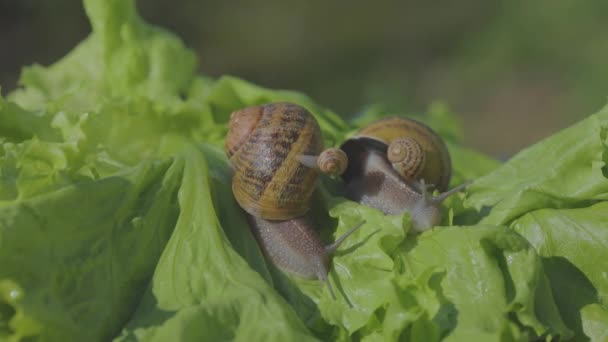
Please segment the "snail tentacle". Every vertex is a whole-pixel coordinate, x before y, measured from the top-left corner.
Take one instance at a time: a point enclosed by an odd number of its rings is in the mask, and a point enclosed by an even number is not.
[[[328,271],[324,268],[326,267],[321,267],[319,270],[318,274],[318,278],[321,283],[321,284],[325,283],[327,287],[333,300],[336,300],[336,297],[328,277],[327,278]]]
[[[317,161],[319,157],[320,156],[312,155],[305,155],[301,154],[296,156],[296,158],[302,165],[312,169],[316,169],[318,168]]]
[[[428,192],[426,184],[424,179],[421,179],[420,182],[420,189],[422,197],[423,202],[427,203],[428,201]]]
[[[439,203],[443,202],[445,199],[458,192],[464,189],[473,183],[473,180],[469,180],[451,189],[431,198],[431,201]]]
[[[332,254],[336,252],[336,251],[343,242],[352,234],[359,228],[366,223],[366,220],[364,220],[359,223],[350,229],[336,240],[335,242],[331,244],[326,246],[325,249],[328,254]]]

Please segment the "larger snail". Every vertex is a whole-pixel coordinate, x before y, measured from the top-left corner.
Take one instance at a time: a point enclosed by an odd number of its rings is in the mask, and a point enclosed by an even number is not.
[[[389,117],[375,122],[359,131],[356,136],[346,141],[341,147],[348,156],[348,166],[342,177],[345,184],[345,195],[350,199],[378,209],[387,214],[399,214],[407,211],[411,216],[414,231],[426,230],[441,222],[442,214],[440,205],[446,198],[468,186],[468,182],[447,191],[451,175],[451,160],[445,143],[432,129],[415,120],[399,117]],[[429,185],[439,190],[440,194],[432,197],[428,192]]]
[[[344,171],[347,162],[344,152],[336,148],[323,150],[323,142],[319,126],[313,116],[305,108],[289,103],[274,103],[244,108],[231,114],[225,145],[225,150],[233,168],[232,191],[239,205],[246,211],[249,223],[264,253],[279,269],[310,279],[318,278],[322,282],[326,283],[331,295],[336,298],[327,278],[331,256],[340,245],[359,225],[351,229],[332,244],[325,247],[313,225],[314,221],[308,214],[314,189],[320,172],[338,175]]]

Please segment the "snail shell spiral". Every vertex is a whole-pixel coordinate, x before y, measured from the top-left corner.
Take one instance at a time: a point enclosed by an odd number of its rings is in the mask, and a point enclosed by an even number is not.
[[[387,157],[396,171],[406,179],[410,179],[413,180],[418,178],[425,165],[425,153],[421,145],[414,139],[410,137],[402,138],[393,140],[388,147],[387,152]]]
[[[342,174],[346,169],[348,162],[347,156],[345,152],[338,148],[328,148],[321,153],[317,160],[317,163],[320,171],[327,174],[331,176],[338,176]]]

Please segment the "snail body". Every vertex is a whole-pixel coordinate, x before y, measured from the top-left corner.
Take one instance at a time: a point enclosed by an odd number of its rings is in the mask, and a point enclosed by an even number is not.
[[[319,173],[324,172],[333,175],[340,175],[346,168],[346,155],[341,149],[330,149],[323,151],[323,142],[319,126],[313,116],[305,109],[297,105],[288,103],[273,103],[267,105],[248,107],[235,112],[231,115],[225,149],[233,169],[232,188],[236,200],[245,211],[251,228],[263,252],[273,264],[283,271],[308,279],[316,278],[328,285],[331,295],[335,297],[327,277],[332,255],[342,242],[360,226],[354,227],[330,245],[324,245],[315,229],[314,221],[308,212]]]
[[[343,175],[346,198],[377,209],[388,215],[394,215],[406,212],[410,213],[413,231],[423,231],[440,223],[442,218],[441,203],[448,197],[466,187],[469,183],[462,184],[446,192],[451,175],[451,161],[445,144],[438,135],[425,125],[416,121],[404,118],[388,118],[380,120],[361,130],[358,135],[346,141],[341,147],[348,156],[349,163]],[[428,194],[427,183],[443,192],[436,196]],[[390,150],[398,144],[397,152]],[[400,160],[403,164],[396,165],[395,160]]]
[[[263,247],[265,253],[279,269],[297,274],[301,277],[308,279],[325,279],[329,266],[330,256],[325,252],[325,247],[318,235],[315,231],[309,228],[313,226],[307,215],[288,220],[280,221],[269,221],[248,214],[248,220],[255,236]]]
[[[250,226],[264,253],[278,269],[284,272],[295,274],[305,279],[317,279],[327,285],[331,295],[335,300],[335,295],[327,277],[331,262],[331,257],[346,238],[356,231],[365,222],[361,222],[339,237],[333,244],[324,245],[314,227],[314,223],[310,215],[282,221],[269,221],[251,215],[247,215]]]

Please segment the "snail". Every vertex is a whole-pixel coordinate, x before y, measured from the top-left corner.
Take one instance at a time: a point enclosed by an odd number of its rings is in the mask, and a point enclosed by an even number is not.
[[[375,139],[386,144],[387,148],[386,154],[394,169],[406,180],[411,181],[423,179],[428,183],[433,185],[440,191],[447,190],[451,174],[451,160],[447,147],[439,135],[426,125],[416,120],[400,117],[389,117],[379,120],[361,129],[357,136]]]
[[[318,123],[305,108],[289,103],[272,103],[266,105],[247,107],[231,114],[225,145],[225,151],[233,169],[232,190],[238,204],[246,213],[251,228],[263,251],[273,264],[283,271],[311,279],[317,278],[328,286],[331,296],[336,298],[327,277],[331,256],[344,240],[358,228],[362,223],[352,228],[327,247],[323,244],[315,228],[313,219],[309,213],[311,198],[320,172],[335,176],[345,171],[347,162],[346,155],[341,149],[331,148],[323,151],[323,141]]]
[[[413,230],[418,232],[428,229],[441,222],[442,215],[441,204],[446,198],[468,186],[469,181],[447,191],[451,175],[451,160],[445,143],[432,129],[415,120],[398,117],[389,117],[375,122],[359,131],[356,136],[344,142],[341,147],[347,155],[349,162],[347,168],[342,176],[345,186],[345,196],[350,199],[380,210],[386,214],[393,215],[407,211],[411,217]],[[428,192],[430,186],[442,192],[434,197]]]

